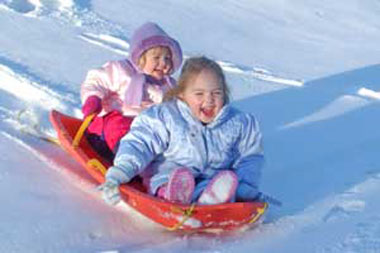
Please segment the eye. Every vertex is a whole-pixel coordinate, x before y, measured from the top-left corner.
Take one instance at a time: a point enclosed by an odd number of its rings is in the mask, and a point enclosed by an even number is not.
[[[223,96],[223,91],[219,90],[215,91],[211,94],[214,96],[219,96],[217,97]]]
[[[164,60],[166,63],[171,63],[171,57],[165,57]]]

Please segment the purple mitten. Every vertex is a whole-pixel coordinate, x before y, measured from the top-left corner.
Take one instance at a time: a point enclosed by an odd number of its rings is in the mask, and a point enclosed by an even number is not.
[[[96,114],[100,112],[102,109],[101,99],[98,96],[94,95],[87,98],[82,108],[82,112],[85,118],[91,114],[96,113]]]

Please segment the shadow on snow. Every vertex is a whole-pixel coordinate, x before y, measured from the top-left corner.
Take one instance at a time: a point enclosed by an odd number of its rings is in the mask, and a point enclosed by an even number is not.
[[[265,94],[234,102],[235,106],[245,111],[253,112],[258,118],[264,135],[265,154],[267,163],[264,170],[262,184],[263,190],[275,195],[282,200],[284,204],[282,208],[275,210],[272,219],[276,219],[286,215],[293,215],[303,210],[314,203],[332,195],[338,194],[363,181],[370,176],[370,171],[380,170],[380,160],[378,154],[380,147],[380,137],[379,126],[372,123],[374,118],[380,115],[380,103],[376,100],[358,97],[355,92],[361,87],[365,87],[380,91],[380,83],[378,78],[380,73],[380,65],[373,65],[364,68],[353,70],[305,83],[303,88],[291,88]],[[294,127],[284,128],[287,124],[307,117],[322,109],[336,99],[345,96],[353,97],[358,101],[364,101],[365,105],[325,119]]]

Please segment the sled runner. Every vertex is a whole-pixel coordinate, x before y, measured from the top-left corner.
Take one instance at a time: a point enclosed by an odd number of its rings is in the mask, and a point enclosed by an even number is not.
[[[257,223],[264,213],[267,207],[267,203],[261,202],[240,202],[211,205],[198,205],[194,204],[188,205],[173,203],[155,197],[148,194],[140,181],[137,179],[129,183],[120,186],[120,192],[123,201],[150,219],[162,225],[170,230],[197,231],[217,230],[218,231],[231,230],[255,224]],[[98,155],[89,144],[85,137],[79,139],[77,133],[83,131],[82,120],[68,116],[53,110],[50,114],[50,119],[54,128],[57,132],[59,142],[64,149],[79,162],[86,171],[99,183],[104,183],[104,175],[107,169],[111,164]]]

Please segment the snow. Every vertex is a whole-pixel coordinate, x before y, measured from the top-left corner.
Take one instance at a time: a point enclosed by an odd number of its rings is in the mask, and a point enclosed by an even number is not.
[[[0,0],[0,198],[2,202],[0,210],[0,252],[273,252],[311,252],[326,253],[349,252],[380,252],[380,200],[380,162],[378,158],[380,138],[378,125],[380,112],[380,47],[380,21],[378,17],[380,2],[375,0],[319,1],[284,0],[232,1],[142,1],[116,0],[110,1],[86,0]],[[55,135],[47,115],[53,109],[81,118],[79,92],[80,84],[89,69],[100,66],[107,60],[126,58],[129,53],[129,40],[134,29],[145,21],[156,21],[181,43],[185,57],[204,54],[218,61],[226,72],[235,107],[254,113],[258,117],[264,137],[266,164],[263,174],[262,190],[284,202],[281,208],[270,207],[263,224],[253,229],[222,235],[170,233],[124,204],[110,208],[102,200],[95,184],[82,179],[83,172],[77,163],[58,147],[30,136],[36,125],[46,134]]]

